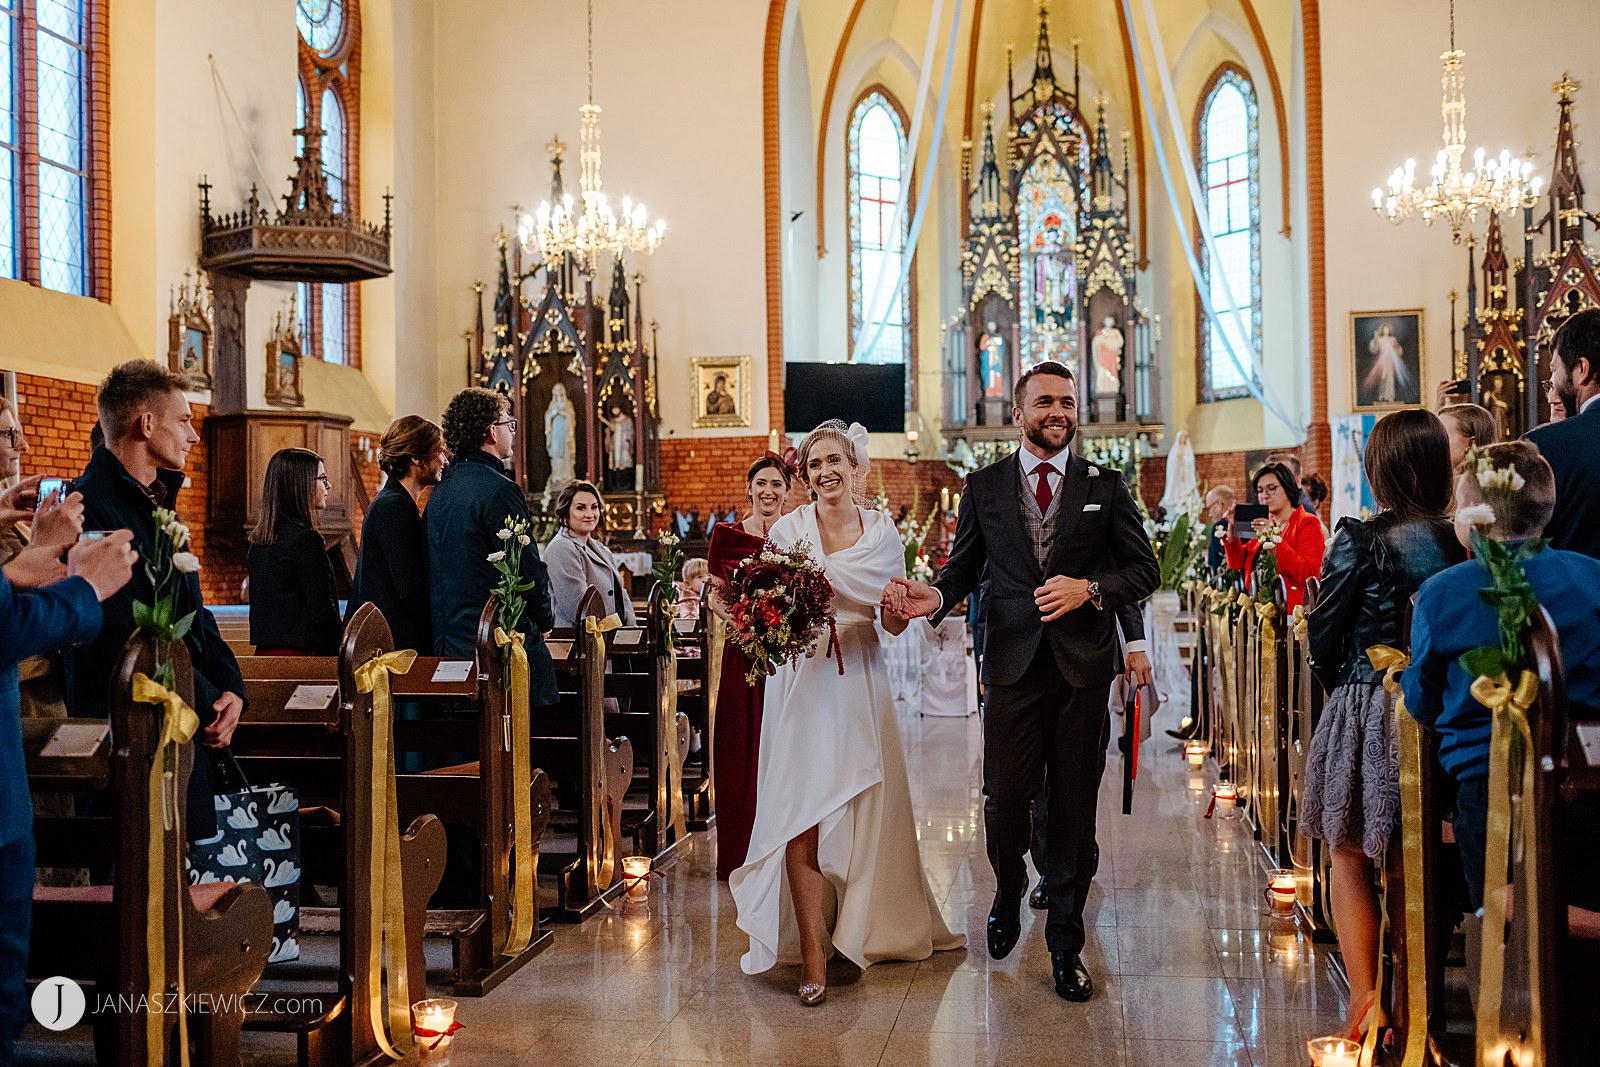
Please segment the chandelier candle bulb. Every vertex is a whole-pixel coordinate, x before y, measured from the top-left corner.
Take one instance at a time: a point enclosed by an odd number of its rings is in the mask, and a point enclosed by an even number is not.
[[[1286,916],[1292,914],[1296,897],[1296,882],[1294,872],[1286,869],[1277,869],[1269,872],[1266,896],[1270,909],[1275,916]]]
[[[429,1067],[448,1067],[453,1041],[454,1014],[458,1003],[453,999],[440,998],[420,1001],[412,1004],[413,1034],[419,1057],[418,1062]]]
[[[630,856],[622,859],[627,901],[633,902],[647,902],[649,895],[649,879],[651,871],[651,858],[644,856]]]
[[[1338,1036],[1327,1036],[1310,1039],[1307,1043],[1313,1067],[1357,1067],[1362,1047],[1352,1039]]]
[[[1196,740],[1187,742],[1185,748],[1186,759],[1190,767],[1199,768],[1203,766],[1205,760],[1207,749],[1205,742]]]

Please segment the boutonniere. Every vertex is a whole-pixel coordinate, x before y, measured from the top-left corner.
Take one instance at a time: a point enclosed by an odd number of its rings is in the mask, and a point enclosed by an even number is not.
[[[1087,474],[1091,478],[1099,477],[1101,472],[1099,468],[1094,465],[1089,465]]]

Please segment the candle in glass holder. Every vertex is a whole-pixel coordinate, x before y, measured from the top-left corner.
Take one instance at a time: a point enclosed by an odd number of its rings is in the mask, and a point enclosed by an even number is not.
[[[1312,1038],[1307,1042],[1313,1067],[1357,1067],[1361,1050],[1360,1045],[1352,1039],[1335,1036]]]
[[[649,878],[651,871],[651,858],[644,856],[630,856],[622,859],[626,899],[631,902],[644,902],[648,900],[649,890]]]
[[[1225,781],[1218,783],[1214,791],[1214,797],[1217,813],[1225,817],[1230,817],[1235,813],[1237,802],[1237,791],[1235,785]]]
[[[1283,868],[1269,872],[1266,895],[1271,911],[1279,916],[1292,914],[1296,896],[1297,887],[1294,872]]]
[[[444,998],[419,1001],[412,1005],[413,1033],[418,1052],[418,1062],[433,1067],[449,1067],[454,1031],[460,1028],[453,1022],[457,1004],[455,1000]]]
[[[1187,742],[1185,749],[1185,753],[1188,764],[1195,769],[1203,766],[1205,760],[1207,748],[1205,742],[1196,740]]]

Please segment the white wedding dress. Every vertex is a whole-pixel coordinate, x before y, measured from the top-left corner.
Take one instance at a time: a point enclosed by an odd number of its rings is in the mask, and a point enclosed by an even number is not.
[[[842,677],[823,637],[814,654],[767,681],[757,780],[756,814],[746,861],[728,880],[737,908],[737,923],[751,940],[740,966],[750,975],[800,960],[798,933],[785,872],[786,844],[812,826],[820,827],[818,855],[827,886],[823,913],[832,949],[862,968],[883,960],[923,960],[934,951],[963,947],[965,936],[951,933],[941,915],[921,863],[903,750],[875,617],[882,591],[891,578],[904,576],[904,551],[894,524],[884,513],[860,509],[864,533],[854,546],[823,555],[813,504],[780,518],[768,535],[781,548],[805,539],[830,580],[844,665]]]

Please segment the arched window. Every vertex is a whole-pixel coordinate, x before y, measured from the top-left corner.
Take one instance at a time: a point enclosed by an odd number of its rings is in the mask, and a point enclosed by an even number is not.
[[[910,175],[902,173],[906,141],[904,116],[897,104],[880,88],[868,89],[852,111],[847,135],[848,225],[851,358],[859,362],[881,364],[912,363],[911,314],[914,280],[903,264],[911,216]],[[895,226],[898,202],[904,196],[907,205],[899,211],[899,226]]]
[[[22,280],[61,292],[109,299],[109,192],[105,178],[108,152],[105,124],[106,64],[106,21],[104,0],[0,0],[0,50],[4,55],[4,70],[0,72],[0,276]]]
[[[1215,259],[1204,241],[1200,241],[1199,260],[1215,320],[1208,317],[1201,303],[1197,309],[1200,390],[1202,402],[1250,395],[1249,369],[1251,358],[1260,354],[1262,317],[1258,105],[1253,86],[1242,69],[1227,63],[1214,74],[1202,96],[1196,122],[1196,154]],[[1229,353],[1228,343],[1244,367],[1244,374]]]
[[[359,4],[345,0],[297,0],[296,23],[299,33],[299,82],[297,86],[297,117],[301,128],[322,128],[321,150],[324,176],[336,210],[351,215],[359,215],[359,99],[360,45]],[[304,351],[331,363],[359,366],[359,289],[355,285],[302,283],[297,287]]]

